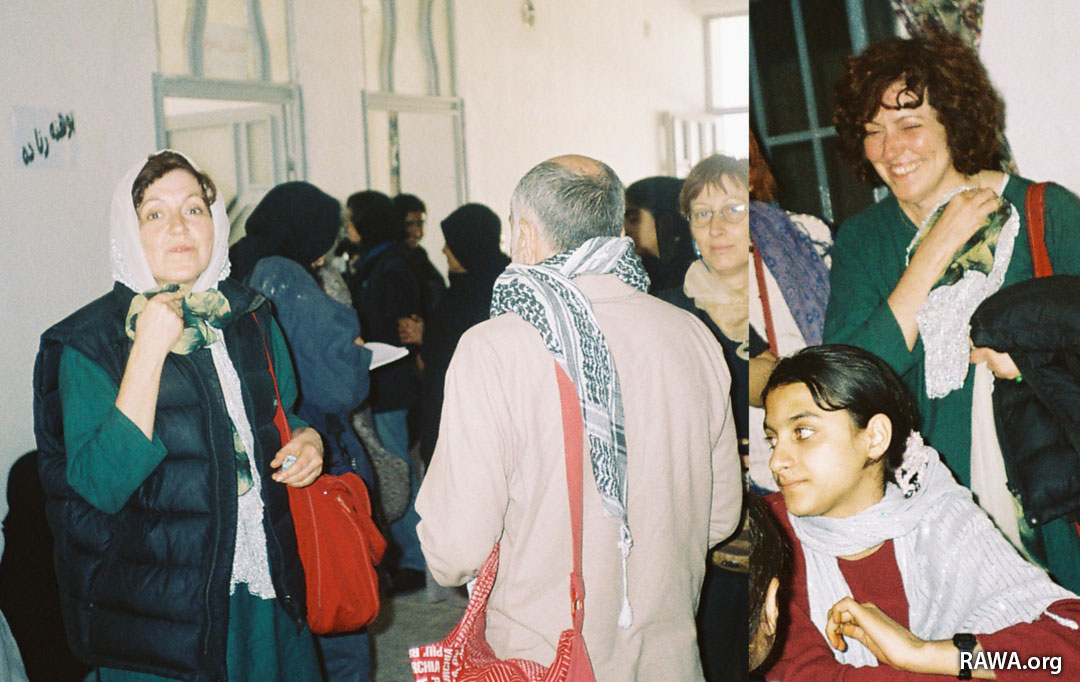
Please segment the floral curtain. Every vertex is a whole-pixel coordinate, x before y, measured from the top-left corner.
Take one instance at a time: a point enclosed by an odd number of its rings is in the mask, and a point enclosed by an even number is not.
[[[895,12],[909,34],[913,36],[921,36],[936,32],[947,32],[958,36],[965,44],[978,51],[981,38],[984,0],[889,0]],[[1003,130],[998,130],[998,138],[1003,156],[1000,170],[1014,174],[1018,172]]]
[[[983,9],[983,0],[890,0],[891,5],[908,32],[914,37],[934,31],[945,31],[959,36],[965,44],[978,49],[981,36]]]

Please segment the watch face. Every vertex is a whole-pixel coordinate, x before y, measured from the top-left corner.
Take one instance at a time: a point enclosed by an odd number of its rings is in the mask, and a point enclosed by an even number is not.
[[[977,643],[976,637],[970,633],[958,633],[953,636],[953,642],[956,647],[962,650],[968,651],[973,650]]]

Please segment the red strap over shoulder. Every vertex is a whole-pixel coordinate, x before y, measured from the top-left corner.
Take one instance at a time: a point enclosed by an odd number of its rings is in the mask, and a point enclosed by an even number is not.
[[[1053,274],[1052,268],[1045,244],[1045,195],[1046,189],[1049,183],[1032,183],[1027,190],[1025,200],[1025,216],[1028,230],[1029,244],[1034,266],[1034,273],[1036,278],[1046,277]]]
[[[780,357],[773,322],[770,302],[767,289],[767,283],[764,272],[764,267],[759,249],[755,246],[752,250],[754,259],[755,275],[758,287],[759,294],[762,302],[768,344],[770,352],[777,357]]]
[[[276,400],[276,409],[273,421],[280,434],[282,447],[291,440],[291,430],[284,412],[279,392],[275,374],[268,347],[262,332],[261,325],[258,320],[256,315],[253,311],[252,317],[259,329],[260,335],[260,340],[262,341],[266,355],[269,370],[273,383]]]
[[[563,425],[565,458],[572,538],[573,566],[571,576],[571,605],[575,628],[579,633],[583,623],[585,594],[582,567],[583,486],[583,452],[584,428],[580,405],[575,387],[569,375],[555,362],[555,371],[559,390]]]

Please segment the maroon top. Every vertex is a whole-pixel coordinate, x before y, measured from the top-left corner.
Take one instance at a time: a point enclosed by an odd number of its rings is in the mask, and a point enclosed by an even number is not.
[[[766,497],[792,548],[793,570],[787,598],[780,606],[783,639],[776,644],[780,648],[778,661],[764,674],[767,680],[779,682],[823,682],[829,680],[884,682],[907,680],[945,680],[946,676],[900,671],[883,664],[876,667],[856,667],[839,663],[823,635],[817,630],[810,618],[805,561],[801,547],[790,524],[782,495],[775,493]],[[1055,678],[1046,667],[1035,670],[1000,669],[995,671],[996,679],[1006,681],[1044,681],[1049,679],[1080,679],[1080,632],[1065,627],[1045,615],[1032,623],[1020,623],[991,634],[975,633],[986,652],[1018,652],[1021,667],[1032,656],[1061,656],[1061,673]],[[908,627],[908,604],[891,539],[870,556],[854,561],[838,559],[839,566],[855,600],[861,603],[871,602],[902,626]],[[1054,614],[1080,623],[1080,598],[1057,601],[1050,607]]]

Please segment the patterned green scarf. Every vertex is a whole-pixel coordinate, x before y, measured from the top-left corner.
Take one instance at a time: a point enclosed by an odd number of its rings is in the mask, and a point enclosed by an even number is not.
[[[138,315],[144,310],[150,298],[160,293],[180,291],[185,295],[181,300],[184,328],[170,352],[180,355],[186,355],[216,342],[221,338],[220,330],[233,316],[228,300],[220,291],[213,289],[193,293],[188,286],[175,284],[167,284],[135,296],[131,301],[125,322],[125,328],[129,338],[134,339]],[[237,495],[243,495],[254,486],[248,457],[239,435],[233,426],[233,442],[237,468]]]
[[[184,328],[178,340],[170,352],[185,355],[216,342],[220,337],[220,329],[231,319],[232,313],[227,298],[217,290],[213,289],[197,292],[191,292],[189,287],[177,284],[167,284],[141,294],[137,294],[132,300],[126,318],[125,326],[128,337],[134,340],[137,317],[147,305],[149,299],[160,293],[180,291],[184,293],[182,305]]]
[[[984,224],[956,251],[951,262],[933,288],[948,286],[960,281],[967,270],[974,270],[988,275],[993,267],[998,238],[1005,223],[1011,215],[1011,204],[1002,197],[997,197],[998,207],[988,217]],[[926,220],[907,250],[908,263],[925,236],[939,219],[949,204],[945,202]]]

